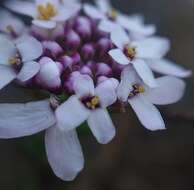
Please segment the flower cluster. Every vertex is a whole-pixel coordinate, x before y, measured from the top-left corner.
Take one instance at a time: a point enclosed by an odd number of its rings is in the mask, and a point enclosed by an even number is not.
[[[96,6],[89,4],[82,4],[78,1],[60,0],[35,0],[35,2],[17,0],[5,2],[5,6],[13,12],[29,16],[32,20],[32,25],[27,26],[6,10],[0,10],[0,90],[13,81],[22,86],[47,92],[48,98],[40,101],[23,104],[0,104],[0,138],[13,138],[31,135],[46,129],[45,143],[48,160],[55,174],[62,179],[67,181],[74,179],[84,166],[84,159],[81,147],[77,135],[76,130],[82,123],[86,122],[99,143],[105,144],[111,141],[115,135],[115,128],[108,111],[113,106],[123,108],[128,104],[132,107],[142,125],[151,131],[165,129],[165,123],[155,105],[163,105],[175,103],[184,95],[185,84],[181,78],[191,76],[191,71],[187,70],[164,58],[170,48],[169,40],[155,35],[156,29],[154,25],[145,25],[143,17],[139,15],[127,16],[114,9],[108,0],[97,0]],[[155,71],[159,77],[154,76]]]

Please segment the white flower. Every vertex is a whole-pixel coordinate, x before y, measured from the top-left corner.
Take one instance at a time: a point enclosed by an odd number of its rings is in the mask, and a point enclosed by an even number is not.
[[[94,87],[93,80],[87,75],[83,75],[76,73],[73,80],[73,85],[76,95],[72,95],[68,100],[58,107],[56,111],[56,115],[59,126],[62,130],[67,131],[74,129],[84,122],[87,121],[90,128],[99,143],[105,144],[109,142],[115,135],[115,128],[110,117],[106,108],[111,105],[117,100],[116,89],[118,82],[116,79],[109,79],[101,83],[95,88]]]
[[[25,30],[25,27],[23,22],[19,19],[18,19],[10,13],[7,11],[0,9],[0,16],[1,20],[0,25],[0,32],[2,32],[2,33],[10,35],[12,37],[17,37],[22,34]]]
[[[129,16],[122,14],[113,8],[109,0],[99,0],[95,2],[97,3],[97,9],[96,7],[89,4],[85,4],[84,6],[84,10],[86,14],[92,18],[102,20],[99,25],[99,29],[105,32],[112,32],[116,27],[120,26],[124,28],[129,31],[131,36],[132,36],[136,39],[153,35],[155,33],[156,29],[154,25],[145,25],[144,22],[143,18],[139,16]]]
[[[15,79],[17,79],[23,82],[27,81],[33,77],[39,72],[40,66],[38,62],[34,61],[35,60],[40,57],[43,51],[41,43],[36,40],[35,38],[26,36],[23,36],[14,43],[6,38],[2,37],[0,37],[0,89],[1,89]]]
[[[115,29],[111,34],[111,38],[112,42],[116,45],[117,48],[109,51],[109,55],[118,63],[122,65],[125,65],[132,64],[141,78],[142,78],[145,83],[151,87],[156,87],[157,85],[152,72],[148,65],[147,64],[146,60],[149,59],[159,59],[163,57],[167,52],[169,49],[169,42],[167,39],[158,37],[152,37],[139,41],[131,41],[129,37],[126,32],[122,29],[120,28]]]
[[[51,108],[50,104],[50,100],[42,100],[44,101],[32,102],[25,104],[0,104],[0,138],[6,139],[27,136],[32,135],[41,131],[46,130],[45,143],[48,160],[54,172],[57,176],[63,180],[70,181],[74,179],[77,175],[83,168],[84,164],[84,159],[81,147],[75,130],[70,131],[66,132],[60,131],[57,125],[56,118],[54,112]]]
[[[150,88],[141,81],[136,72],[130,65],[123,70],[121,77],[121,81],[119,85],[117,90],[118,98],[123,102],[128,102],[137,115],[138,119],[139,119],[143,126],[150,130],[156,130],[165,129],[165,125],[161,115],[157,108],[153,105],[162,105],[171,104],[177,102],[182,97],[185,90],[185,83],[180,79],[176,78],[172,76],[166,76],[155,79],[157,80],[158,87],[154,88]]]
[[[33,18],[33,24],[40,27],[44,28],[51,29],[55,28],[58,22],[62,22],[67,20],[74,16],[79,10],[79,8],[77,7],[73,7],[73,5],[69,6],[65,6],[59,1],[61,0],[35,0],[35,2],[27,2],[18,0],[16,1],[8,1],[5,5],[11,10],[22,14],[27,15]]]
[[[39,61],[40,67],[39,73],[36,76],[36,80],[38,84],[44,88],[53,90],[56,89],[60,88],[61,84],[61,78],[60,78],[62,70],[63,70],[62,64],[58,62],[53,61],[52,59],[47,57],[44,57]]]

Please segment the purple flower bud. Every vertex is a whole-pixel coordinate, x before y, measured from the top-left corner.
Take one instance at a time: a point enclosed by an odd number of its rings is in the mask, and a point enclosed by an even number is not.
[[[79,53],[75,53],[71,55],[71,57],[73,60],[73,64],[77,64],[81,61],[81,57]]]
[[[66,41],[65,46],[67,49],[68,50],[74,50],[74,51],[78,49],[81,43],[81,41],[80,37],[75,31],[71,30],[67,32],[66,37]]]
[[[81,74],[86,74],[92,77],[93,76],[92,71],[88,66],[83,66],[80,71]]]
[[[97,53],[98,56],[101,57],[108,54],[106,53],[111,49],[113,45],[110,40],[111,39],[105,38],[103,38],[99,40],[96,45],[96,48],[98,52]]]
[[[104,63],[97,63],[96,66],[96,76],[111,76],[112,74],[112,70],[110,66]]]
[[[75,30],[81,37],[82,38],[85,40],[91,39],[90,38],[92,34],[92,28],[90,20],[86,17],[81,16],[77,18],[75,22],[75,27],[74,25]]]
[[[85,44],[82,48],[81,51],[81,55],[84,61],[87,61],[93,58],[95,54],[95,51],[93,45],[91,43],[87,43],[89,44]]]
[[[63,49],[61,48],[59,44],[53,41],[45,41],[42,43],[44,50],[44,52],[45,56],[52,57],[50,58],[56,59],[59,55],[63,53]]]
[[[71,69],[73,65],[74,60],[73,59],[72,57],[68,56],[62,56],[64,57],[60,58],[60,60],[64,67],[64,70],[68,68],[70,68]]]

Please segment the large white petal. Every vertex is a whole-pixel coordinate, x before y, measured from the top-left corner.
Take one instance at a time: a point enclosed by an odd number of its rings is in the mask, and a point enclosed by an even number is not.
[[[126,56],[121,49],[113,49],[108,52],[111,57],[118,63],[122,65],[127,65],[131,62],[130,61]]]
[[[152,131],[165,129],[165,125],[161,115],[157,108],[151,103],[142,95],[138,95],[128,100],[129,104],[130,104],[137,115],[138,119],[139,119],[143,126]]]
[[[77,127],[83,123],[85,121],[86,121],[89,116],[90,112],[78,99],[75,95],[73,96],[72,96],[60,106],[57,108],[56,113],[56,117],[58,122],[58,126],[61,130],[68,131],[73,129]]]
[[[83,8],[86,15],[94,19],[103,19],[107,17],[97,8],[89,4],[84,4]]]
[[[40,57],[41,56],[43,52],[43,48],[40,42],[34,38],[29,36],[26,36],[22,37],[17,41],[16,45],[20,54],[22,58],[23,62],[31,61],[36,59]]]
[[[0,90],[10,83],[16,78],[16,74],[12,68],[8,66],[0,65]]]
[[[3,65],[9,65],[9,60],[15,56],[17,52],[17,49],[16,49],[14,44],[7,38],[3,36],[0,36],[0,64]]]
[[[73,83],[73,88],[76,94],[79,98],[82,98],[88,96],[93,96],[94,94],[94,84],[93,80],[90,76],[86,75],[78,74],[72,77]]]
[[[84,164],[84,159],[81,146],[75,130],[74,130],[67,132],[60,131],[57,127],[58,126],[54,126],[52,127],[46,131],[45,141],[47,157],[51,167],[56,175],[63,180],[68,181],[70,181],[74,179],[77,175],[83,168]]]
[[[31,61],[33,62],[27,62],[23,64],[23,66],[20,71],[18,75],[17,74],[17,79],[23,82],[24,82],[32,78],[39,72],[40,68],[40,64],[37,62]]]
[[[111,6],[110,0],[97,0],[96,3],[99,9],[105,14],[107,14],[110,10],[111,12],[112,7]]]
[[[35,4],[33,2],[29,2],[25,1],[15,0],[16,1],[8,0],[10,1],[6,1],[5,6],[9,9],[15,12],[26,15],[31,17],[35,17],[37,16],[37,12]]]
[[[105,108],[111,105],[116,102],[117,98],[116,89],[118,85],[118,81],[117,80],[117,85],[114,85],[112,81],[110,80],[112,79],[108,79],[103,82],[102,82],[97,86],[95,90],[95,94],[100,98],[100,103],[103,108]]]
[[[54,29],[56,27],[57,23],[55,21],[51,21],[39,20],[33,20],[32,23],[38,27],[46,29]]]
[[[50,104],[48,100],[44,100],[46,101],[32,102],[24,104],[1,104],[0,107],[0,138],[14,138],[32,135],[50,127],[50,126],[54,125],[56,121],[55,118],[54,114],[50,107]]]
[[[150,87],[152,87],[152,88],[157,86],[157,84],[156,79],[155,79],[153,74],[151,70],[148,66],[144,60],[138,59],[134,59],[136,60],[132,61],[132,63],[135,69],[139,75],[140,77],[144,82],[146,84]]]
[[[119,25],[107,19],[103,19],[99,24],[98,28],[102,31],[105,32],[109,33],[115,30],[115,29],[119,27]]]
[[[98,142],[102,144],[106,144],[110,142],[114,137],[116,132],[115,129],[114,125],[111,119],[107,110],[99,109],[93,110],[88,120],[88,124],[93,134],[96,138]]]
[[[161,105],[171,104],[176,102],[180,100],[182,97],[185,91],[185,86],[186,86],[183,80],[170,76],[165,76],[157,79],[157,81],[158,87],[150,89],[151,88],[147,88],[144,95],[145,95],[148,100],[154,104]]]
[[[174,62],[164,59],[160,59],[156,60],[157,59],[152,60],[151,59],[147,60],[147,63],[152,70],[158,73],[164,74],[167,75],[172,75],[178,77],[185,78],[191,76],[192,72],[191,70],[188,70],[179,65],[174,63]]]
[[[129,35],[127,34],[123,28],[119,27],[115,28],[111,33],[111,39],[114,44],[119,48],[123,50],[126,45],[129,45],[130,41]]]
[[[136,57],[141,58],[152,58],[157,59],[161,58],[166,55],[170,48],[170,43],[168,39],[167,38],[155,37],[149,37],[151,38],[147,38],[144,40],[137,41],[132,43],[133,46],[136,47],[137,54]]]

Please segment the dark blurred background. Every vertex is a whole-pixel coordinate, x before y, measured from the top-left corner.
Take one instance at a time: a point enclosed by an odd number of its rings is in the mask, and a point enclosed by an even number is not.
[[[148,131],[141,126],[137,120],[134,114],[130,109],[124,114],[113,113],[114,122],[117,127],[117,136],[109,145],[98,145],[92,135],[87,135],[84,131],[80,130],[80,139],[83,146],[86,162],[84,169],[74,182],[64,182],[58,179],[52,172],[47,162],[44,146],[44,133],[25,138],[10,140],[0,140],[0,189],[5,190],[184,190],[194,190],[194,103],[193,99],[194,95],[194,78],[187,79],[187,91],[183,100],[176,105],[160,107],[167,125],[167,131],[152,132]],[[158,28],[158,34],[169,37],[172,42],[172,48],[169,57],[176,62],[194,70],[194,0],[113,0],[114,6],[129,14],[140,13],[144,15],[147,23],[155,23]],[[26,90],[22,90],[15,86],[9,86],[1,92],[0,99],[1,102],[22,102],[33,99],[30,92]]]

